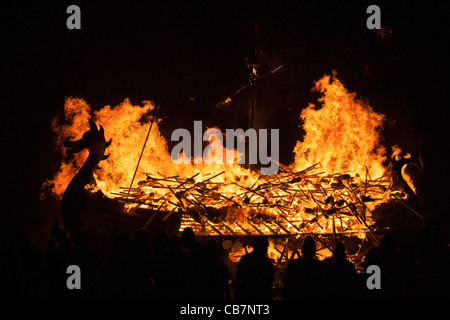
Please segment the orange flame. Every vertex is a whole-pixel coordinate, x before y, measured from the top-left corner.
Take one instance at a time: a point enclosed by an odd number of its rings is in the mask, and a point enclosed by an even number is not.
[[[378,178],[384,174],[385,168],[382,163],[386,158],[385,154],[386,150],[380,143],[380,130],[385,119],[384,115],[375,113],[367,103],[357,98],[355,93],[350,93],[336,77],[326,75],[315,83],[314,89],[322,93],[323,97],[318,100],[322,103],[322,107],[318,109],[315,105],[311,104],[301,112],[301,117],[306,134],[302,142],[298,141],[294,150],[295,154],[295,168],[300,169],[315,163],[319,162],[328,173],[346,173],[357,174],[364,177],[367,168],[371,178]]]

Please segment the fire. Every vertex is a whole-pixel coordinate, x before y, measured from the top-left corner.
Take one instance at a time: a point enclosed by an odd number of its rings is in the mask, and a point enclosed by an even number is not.
[[[65,158],[65,152],[63,144],[63,140],[67,137],[71,136],[77,139],[81,138],[82,134],[89,129],[88,121],[91,117],[90,112],[91,112],[90,107],[84,100],[75,98],[66,99],[64,107],[64,118],[60,119],[58,116],[54,117],[51,127],[56,136],[55,147],[56,152]],[[88,155],[86,149],[81,152],[75,154],[73,159],[62,160],[59,169],[53,178],[46,181],[43,186],[43,192],[40,198],[43,198],[50,192],[60,198],[61,197],[70,181],[85,161]]]
[[[87,120],[91,119],[103,126],[106,139],[113,139],[107,151],[111,156],[100,163],[101,167],[94,172],[95,184],[91,190],[101,190],[106,196],[125,202],[130,212],[139,207],[170,212],[181,210],[187,214],[181,226],[197,226],[202,232],[222,234],[279,233],[297,234],[301,232],[329,233],[367,230],[372,223],[370,213],[379,204],[388,201],[390,180],[383,165],[385,158],[385,149],[381,144],[380,130],[385,116],[375,113],[368,103],[356,98],[356,93],[350,93],[334,75],[326,75],[316,82],[314,89],[322,93],[321,109],[311,104],[300,114],[306,134],[303,141],[298,141],[294,150],[295,162],[288,166],[280,165],[279,174],[265,177],[238,164],[217,164],[208,159],[203,159],[202,164],[191,164],[199,161],[173,162],[165,139],[159,129],[160,118],[155,119],[137,171],[133,186],[129,188],[155,109],[155,103],[146,100],[140,105],[134,105],[128,98],[116,107],[106,106],[94,112],[82,98],[66,98],[63,121],[56,116],[51,126],[56,135],[56,150],[64,157],[63,140],[67,137],[79,138],[89,127]],[[62,160],[58,172],[43,185],[55,195],[61,197],[67,185],[86,159],[86,152],[75,155],[73,159]],[[212,140],[216,150],[223,148],[217,140]],[[234,153],[235,159],[239,158],[239,154]],[[217,156],[213,151],[211,157]]]
[[[384,115],[375,113],[367,102],[357,99],[355,93],[349,93],[340,81],[334,76],[326,75],[315,83],[314,89],[322,93],[323,97],[318,100],[323,104],[320,109],[311,103],[301,112],[301,117],[306,134],[302,142],[298,141],[294,150],[295,154],[295,168],[300,169],[320,161],[324,170],[330,173],[343,173],[358,174],[364,178],[367,169],[370,177],[375,178],[381,177],[385,172],[385,168],[382,163],[386,158],[386,150],[380,143],[380,132],[384,119]]]

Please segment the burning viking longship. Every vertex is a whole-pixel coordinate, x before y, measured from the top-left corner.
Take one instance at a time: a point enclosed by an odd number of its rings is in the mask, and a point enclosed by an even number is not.
[[[225,239],[244,239],[260,234],[267,235],[271,240],[270,253],[280,261],[291,259],[297,252],[298,240],[311,234],[328,253],[332,251],[333,241],[354,238],[377,244],[379,240],[377,233],[389,226],[378,227],[376,219],[384,214],[383,208],[391,210],[406,209],[410,215],[423,218],[408,202],[417,195],[414,184],[405,177],[405,166],[420,166],[417,154],[402,156],[400,148],[392,147],[392,160],[386,157],[387,150],[381,145],[380,129],[385,117],[373,111],[368,104],[347,91],[337,77],[326,75],[315,83],[315,89],[322,94],[320,107],[311,104],[302,111],[301,118],[305,132],[304,141],[298,141],[294,149],[295,161],[290,165],[279,164],[278,174],[265,176],[238,164],[187,164],[174,164],[171,158],[166,141],[159,131],[158,123],[162,120],[152,115],[156,107],[151,101],[144,101],[142,106],[132,105],[128,99],[116,107],[107,106],[93,113],[84,99],[68,98],[65,104],[65,120],[55,118],[52,125],[57,135],[57,148],[71,157],[63,161],[57,174],[44,185],[54,194],[63,198],[63,221],[69,229],[93,229],[96,234],[137,232],[141,228],[155,230],[164,228],[173,234],[187,227],[192,227],[198,236],[215,236]],[[88,211],[86,206],[98,208],[94,216]],[[147,135],[148,140],[142,150],[143,139]],[[105,135],[113,141],[106,142]]]

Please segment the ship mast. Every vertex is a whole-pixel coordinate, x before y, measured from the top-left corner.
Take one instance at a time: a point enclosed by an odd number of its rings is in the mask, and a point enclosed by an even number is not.
[[[258,77],[258,69],[259,65],[256,62],[256,51],[260,41],[260,30],[258,22],[254,21],[253,45],[253,55],[251,59],[247,59],[247,65],[248,75],[251,97],[250,115],[249,124],[249,128],[254,128],[255,108],[255,91],[256,81]]]

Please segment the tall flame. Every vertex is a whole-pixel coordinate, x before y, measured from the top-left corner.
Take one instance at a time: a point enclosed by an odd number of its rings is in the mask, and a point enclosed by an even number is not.
[[[367,170],[372,178],[378,178],[384,174],[385,169],[382,163],[386,158],[385,154],[386,150],[380,143],[380,132],[385,116],[374,112],[368,103],[356,97],[356,93],[350,93],[336,77],[335,72],[332,76],[326,75],[316,82],[313,89],[323,94],[319,101],[323,105],[319,108],[310,103],[301,113],[305,135],[303,141],[298,141],[294,149],[295,157],[295,167],[300,170],[306,166],[319,162],[328,173],[350,173],[364,176]]]

